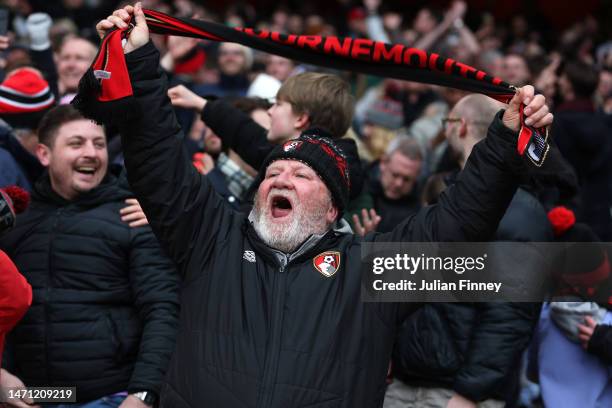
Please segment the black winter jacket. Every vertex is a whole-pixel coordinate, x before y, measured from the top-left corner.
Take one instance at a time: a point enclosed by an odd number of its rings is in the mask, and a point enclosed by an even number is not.
[[[612,365],[612,326],[610,325],[599,324],[596,327],[593,334],[588,343],[588,351],[601,359],[606,365]]]
[[[520,368],[520,359],[530,340],[539,318],[540,304],[528,303],[495,302],[491,303],[428,303],[406,320],[399,331],[398,338],[393,354],[393,375],[407,384],[451,389],[474,401],[493,399],[510,402],[518,395],[518,372]],[[515,195],[496,232],[495,239],[499,241],[548,242],[553,240],[553,234],[544,209],[534,196],[520,188]]]
[[[612,204],[612,140],[610,136],[612,129],[612,118],[608,115],[595,112],[591,101],[578,100],[578,101],[560,106],[555,113],[555,120],[551,130],[551,134],[563,155],[576,171],[580,187],[579,195],[582,206],[577,215],[578,220],[587,223],[596,233],[602,241],[612,241],[612,218],[610,211]]]
[[[47,174],[36,184],[30,208],[18,218],[17,225],[0,243],[33,287],[33,304],[23,319],[10,334],[8,339],[13,351],[14,367],[9,368],[28,386],[76,386],[77,401],[85,402],[116,392],[146,390],[158,392],[173,349],[178,320],[178,277],[175,266],[163,253],[149,226],[132,228],[120,220],[119,209],[125,206],[124,200],[135,196],[119,185],[117,179],[108,175],[101,185],[71,201],[66,201],[51,189],[49,178]]]
[[[208,180],[197,173],[181,148],[181,132],[166,94],[167,82],[158,66],[159,53],[150,43],[126,55],[135,97],[148,117],[124,125],[121,130],[129,181],[142,205],[154,231],[177,264],[184,279],[181,300],[181,321],[176,349],[162,392],[162,406],[167,408],[234,407],[288,408],[292,407],[343,408],[380,407],[385,393],[385,379],[397,325],[416,305],[361,302],[360,258],[362,238],[337,230],[309,238],[296,252],[288,255],[267,247],[260,239],[245,215],[230,210],[214,192]],[[523,162],[515,153],[516,134],[505,128],[498,117],[491,127],[489,137],[477,145],[459,181],[442,196],[439,203],[402,222],[390,234],[370,234],[365,239],[371,241],[466,241],[487,239],[491,236],[516,190],[515,172],[523,170]],[[340,265],[337,272],[330,277],[323,276],[314,266],[312,259],[326,251],[338,252]]]

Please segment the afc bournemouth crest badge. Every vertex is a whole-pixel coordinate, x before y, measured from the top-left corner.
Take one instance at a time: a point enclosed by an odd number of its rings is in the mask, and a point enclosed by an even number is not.
[[[331,277],[336,273],[340,266],[340,253],[336,251],[326,251],[316,256],[313,260],[313,264],[316,270],[320,273],[326,277]]]
[[[298,140],[290,140],[283,145],[283,150],[286,152],[294,150],[301,146],[303,142]]]

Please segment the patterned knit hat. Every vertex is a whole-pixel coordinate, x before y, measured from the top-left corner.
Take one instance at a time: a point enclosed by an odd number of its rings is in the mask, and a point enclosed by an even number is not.
[[[273,162],[279,160],[297,160],[311,167],[323,181],[331,193],[334,204],[341,211],[347,206],[349,199],[350,183],[348,163],[344,154],[336,145],[327,132],[317,128],[312,128],[305,131],[296,139],[290,140],[281,145],[275,147],[265,160],[254,185],[259,185],[264,178],[267,167]]]
[[[21,128],[36,129],[41,118],[54,104],[55,98],[51,91],[47,82],[35,68],[25,67],[14,70],[10,73],[0,85],[0,117],[12,126],[16,128]]]

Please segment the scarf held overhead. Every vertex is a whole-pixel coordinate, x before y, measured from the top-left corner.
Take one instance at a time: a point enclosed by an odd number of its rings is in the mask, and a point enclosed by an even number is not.
[[[268,53],[309,64],[330,68],[449,87],[486,95],[505,103],[514,96],[516,88],[500,79],[461,62],[400,44],[389,44],[362,38],[284,34],[247,28],[231,28],[220,24],[187,18],[178,18],[152,10],[143,10],[151,33],[190,37],[222,42],[235,42]],[[134,118],[138,111],[131,100],[132,90],[123,53],[121,41],[129,35],[130,29],[115,29],[105,36],[91,70],[82,78],[77,96],[72,103],[88,117],[105,124],[117,124]],[[548,150],[547,136],[541,136],[542,132],[523,125],[516,148],[521,155],[525,153],[535,165],[541,165]]]

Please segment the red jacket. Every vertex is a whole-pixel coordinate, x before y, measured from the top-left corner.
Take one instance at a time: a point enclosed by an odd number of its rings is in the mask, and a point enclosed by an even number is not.
[[[12,261],[4,252],[0,250],[0,359],[3,349],[5,336],[25,314],[32,302],[32,289],[24,277],[20,274]]]

